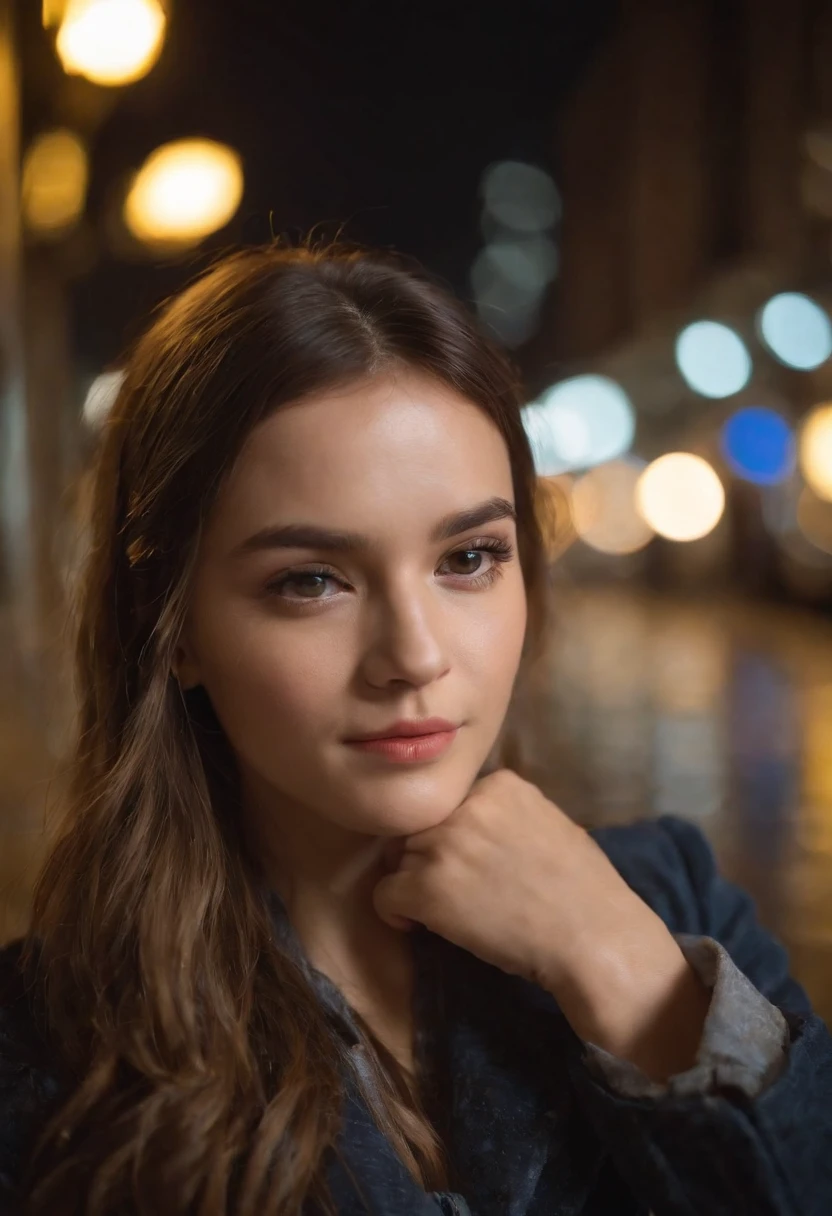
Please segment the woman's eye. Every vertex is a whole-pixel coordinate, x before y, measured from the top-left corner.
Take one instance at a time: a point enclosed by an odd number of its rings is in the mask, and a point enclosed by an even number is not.
[[[467,586],[476,588],[490,585],[502,574],[501,565],[511,560],[514,554],[513,546],[506,541],[491,539],[470,545],[449,555],[445,562],[459,562],[466,568],[462,570],[457,569],[454,573],[463,579]]]
[[[328,580],[335,581],[335,577],[330,571],[295,571],[282,576],[267,587],[268,592],[280,595],[288,599],[299,598],[305,600],[311,600],[327,598],[320,593]],[[285,595],[285,589],[290,586],[298,589],[301,593],[298,597]],[[309,590],[313,594],[306,594]]]
[[[448,573],[457,580],[457,584],[470,588],[477,588],[489,585],[502,573],[500,566],[514,556],[513,546],[506,541],[490,539],[453,552],[444,559],[439,568],[454,566]],[[327,583],[339,584],[342,588],[347,585],[332,571],[326,568],[288,571],[267,585],[266,592],[290,602],[298,603],[325,600],[336,596],[324,594]],[[288,588],[295,588],[298,594],[287,594]]]
[[[484,563],[483,552],[478,549],[469,549],[458,551],[452,555],[446,560],[457,562],[461,565],[469,567],[464,569],[457,569],[454,573],[463,574],[475,574],[480,572],[481,567]],[[470,567],[473,562],[473,568]]]

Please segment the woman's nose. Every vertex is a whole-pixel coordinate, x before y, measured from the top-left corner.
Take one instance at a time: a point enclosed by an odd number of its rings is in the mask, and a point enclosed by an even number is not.
[[[369,681],[379,686],[394,680],[402,680],[414,685],[423,685],[438,679],[448,668],[448,650],[446,632],[441,623],[438,606],[423,602],[427,598],[411,595],[404,602],[388,603],[380,611],[366,649],[365,673]]]

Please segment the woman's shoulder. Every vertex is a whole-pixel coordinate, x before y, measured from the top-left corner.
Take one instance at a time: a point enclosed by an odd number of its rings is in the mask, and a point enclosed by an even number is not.
[[[662,816],[654,819],[596,829],[590,833],[631,888],[657,913],[674,934],[707,937],[722,945],[735,964],[771,1002],[786,1008],[808,1011],[811,1007],[805,991],[790,973],[789,954],[781,941],[761,923],[753,897],[721,872],[712,846],[703,831],[694,823],[674,816]]]
[[[676,932],[705,933],[709,931],[710,902],[715,894],[714,883],[720,876],[712,845],[697,824],[672,816],[666,815],[655,818],[591,829],[590,834],[625,880],[665,921]]]

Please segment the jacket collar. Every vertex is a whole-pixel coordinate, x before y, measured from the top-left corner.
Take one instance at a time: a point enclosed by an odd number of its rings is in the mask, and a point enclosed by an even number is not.
[[[579,1110],[568,1074],[580,1058],[580,1045],[553,997],[536,986],[496,969],[421,927],[411,933],[416,963],[416,1024],[428,1027],[417,1038],[417,1054],[423,1069],[435,1068],[435,1118],[445,1139],[454,1171],[451,1189],[464,1195],[474,1216],[570,1216],[581,1212],[603,1161],[602,1150]],[[373,1210],[381,1215],[436,1216],[438,1205],[416,1185],[386,1138],[377,1128],[355,1077],[347,1076],[343,1125],[338,1148],[349,1169],[336,1163],[329,1179],[340,1216],[364,1213],[348,1170],[364,1186]],[[360,1034],[351,1011],[339,989],[309,963],[278,896],[270,892],[271,911],[279,939],[301,967],[341,1035],[360,1075]]]

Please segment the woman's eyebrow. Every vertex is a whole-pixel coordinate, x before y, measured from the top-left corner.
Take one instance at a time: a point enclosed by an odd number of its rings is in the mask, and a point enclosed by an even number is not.
[[[231,556],[236,558],[256,552],[289,548],[309,548],[345,552],[370,548],[372,541],[367,537],[350,531],[338,531],[312,524],[297,523],[263,528],[233,548]],[[430,541],[434,543],[451,538],[464,531],[506,518],[516,521],[516,512],[512,503],[501,497],[493,497],[477,505],[447,515],[438,521],[430,535]]]

